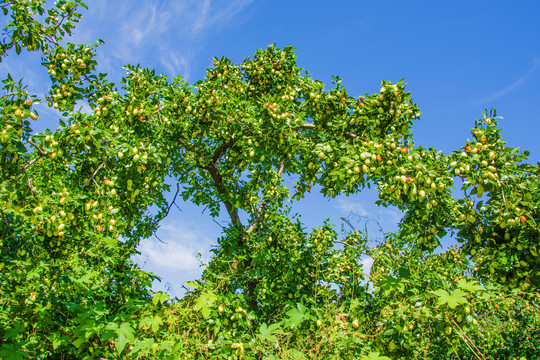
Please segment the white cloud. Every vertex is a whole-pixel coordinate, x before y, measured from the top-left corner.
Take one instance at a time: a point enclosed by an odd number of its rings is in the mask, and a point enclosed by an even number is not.
[[[160,61],[167,70],[171,75],[182,74],[183,77],[187,79],[189,78],[191,69],[190,62],[188,58],[180,54],[173,52],[169,52],[161,57]]]
[[[371,270],[372,267],[374,263],[374,259],[370,257],[367,257],[362,260],[363,272],[366,274],[370,274]]]
[[[387,218],[391,219],[391,221],[397,224],[400,222],[403,216],[403,212],[396,208],[385,208],[380,211],[383,218]]]
[[[368,217],[370,216],[370,212],[367,211],[362,203],[358,202],[352,202],[352,201],[341,198],[337,200],[337,204],[338,208],[345,212],[350,213],[354,213],[361,216]]]
[[[516,90],[522,86],[525,82],[535,71],[540,65],[540,61],[535,58],[533,63],[534,63],[533,67],[523,76],[519,78],[501,90],[479,101],[481,103],[488,103],[493,101],[507,94]]]
[[[198,229],[193,225],[178,221],[171,221],[161,226],[157,234],[163,243],[155,239],[147,239],[142,241],[138,250],[142,253],[138,257],[142,259],[137,263],[145,263],[152,267],[164,268],[175,270],[196,270],[200,268],[200,261],[207,263],[211,257],[209,252],[212,241],[202,230]],[[197,255],[201,254],[200,260]]]
[[[208,36],[232,25],[236,26],[248,17],[246,11],[253,0],[182,0],[171,2],[133,2],[96,0],[83,15],[83,20],[70,41],[85,43],[101,38],[105,41],[108,52],[114,58],[109,60],[105,70],[111,74],[110,64],[117,72],[122,65],[140,63],[144,66],[154,67],[159,63],[170,76],[180,75],[187,79],[190,73],[191,64],[199,50],[203,47]],[[98,53],[104,53],[103,49]]]
[[[373,203],[367,203],[353,200],[350,198],[338,198],[336,206],[348,220],[352,222],[356,228],[367,232],[371,236],[375,238],[382,236],[383,233],[388,232],[393,232],[398,230],[398,225],[404,214],[396,207],[389,207],[377,206]]]

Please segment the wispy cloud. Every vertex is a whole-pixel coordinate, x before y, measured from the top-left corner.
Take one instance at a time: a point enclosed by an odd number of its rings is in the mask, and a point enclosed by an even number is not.
[[[167,70],[169,74],[173,75],[177,74],[181,74],[184,78],[189,79],[191,70],[190,58],[174,52],[169,52],[161,57],[160,60],[163,65]]]
[[[491,102],[503,96],[516,90],[522,86],[525,82],[535,71],[540,65],[540,59],[535,58],[534,63],[531,69],[527,73],[510,84],[501,90],[487,97],[480,100],[479,102],[483,104]]]
[[[350,198],[339,198],[335,206],[345,215],[349,215],[347,218],[353,223],[360,224],[363,229],[371,235],[382,235],[383,232],[392,232],[398,230],[398,225],[404,214],[397,207],[388,207],[376,206],[375,204],[356,201]]]
[[[150,262],[152,267],[165,268],[171,270],[181,270],[192,271],[197,270],[200,266],[200,261],[208,262],[210,258],[209,250],[212,243],[211,239],[202,231],[194,226],[180,221],[166,223],[159,228],[159,236],[163,243],[153,239],[149,239],[142,241],[139,247],[141,263],[145,261]]]
[[[228,26],[236,26],[248,17],[246,11],[253,0],[182,0],[171,2],[132,2],[96,0],[84,16],[83,21],[71,41],[86,43],[101,38],[105,41],[110,55],[106,62],[105,72],[119,71],[122,65],[140,63],[144,66],[160,67],[170,76],[180,75],[187,79],[191,73],[192,63],[196,55],[205,44],[208,37]]]
[[[351,213],[351,212],[361,216],[365,216],[366,217],[370,216],[370,212],[368,212],[363,204],[359,202],[355,202],[341,198],[337,201],[337,205],[339,209],[340,209],[344,212]]]
[[[370,257],[367,257],[362,260],[362,262],[363,270],[365,274],[370,274],[371,269],[374,263],[374,259]]]

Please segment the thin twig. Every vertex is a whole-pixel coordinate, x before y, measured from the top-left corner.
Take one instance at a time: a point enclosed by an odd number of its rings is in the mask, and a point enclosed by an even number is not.
[[[28,168],[30,166],[35,162],[44,157],[42,156],[44,155],[39,155],[39,156],[33,159],[26,164],[23,168],[24,172],[25,170],[25,173]]]
[[[156,114],[163,110],[165,107],[166,106],[161,106],[161,107],[149,115],[147,119],[149,120],[150,119]]]
[[[255,229],[259,221],[265,206],[266,206],[266,202],[263,201],[259,207],[256,214],[254,213],[255,217],[255,219],[252,225],[248,228],[246,232],[249,234],[253,232]],[[284,160],[282,160],[278,174],[281,177],[284,170],[285,164]],[[254,211],[254,210],[251,204],[252,203],[249,203],[252,210],[253,213]],[[268,228],[268,227],[263,221],[263,225]]]
[[[223,225],[219,224],[213,217],[212,219],[213,221],[224,230],[226,229]]]
[[[180,190],[180,183],[177,183],[177,189],[173,199],[166,212],[164,216],[164,217],[168,216],[169,213],[173,205],[173,204],[177,206],[178,207],[175,202],[177,197]]]
[[[94,181],[95,182],[94,178],[96,174],[99,170],[105,163],[106,162],[102,162],[99,166],[93,173],[91,176],[87,181],[82,187],[82,188],[86,187],[86,186],[90,181]]]
[[[46,152],[41,149],[38,145],[33,142],[29,140],[29,143],[35,147],[40,153],[43,156],[47,155],[46,154]]]
[[[340,216],[341,219],[353,229],[353,231],[357,231],[356,230],[352,224],[346,219],[344,217]]]
[[[160,242],[164,244],[166,243],[160,239],[155,232],[154,235],[158,240]]]
[[[313,130],[316,129],[316,125],[311,123],[304,123],[297,128],[297,131],[301,129],[309,129]],[[358,135],[352,133],[348,131],[345,131],[344,133],[349,136],[359,140],[365,141],[366,140],[365,138]]]
[[[339,240],[335,240],[333,242],[335,243],[339,243],[347,246],[352,247],[354,248],[355,246],[345,242]]]
[[[458,333],[471,349],[475,355],[477,357],[485,360],[486,359],[481,352],[476,346],[473,342],[466,334],[457,323],[455,320],[451,320],[454,324],[460,331]],[[470,345],[473,346],[475,350],[479,352],[478,353],[477,355]],[[470,343],[470,344],[471,345],[467,344]]]
[[[31,183],[30,177],[28,175],[26,171],[26,168],[24,168],[24,171],[26,175],[27,179],[27,183],[31,191],[34,195],[34,196],[38,197]]]

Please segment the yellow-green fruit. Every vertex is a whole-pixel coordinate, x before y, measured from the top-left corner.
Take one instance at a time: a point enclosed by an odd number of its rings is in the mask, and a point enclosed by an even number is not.
[[[482,197],[484,191],[484,187],[480,184],[477,189],[477,195],[479,198]]]

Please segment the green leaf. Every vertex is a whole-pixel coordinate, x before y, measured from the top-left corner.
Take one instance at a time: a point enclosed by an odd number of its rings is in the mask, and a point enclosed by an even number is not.
[[[438,301],[438,305],[442,305],[447,304],[450,308],[454,308],[460,304],[467,303],[466,293],[459,289],[454,291],[450,295],[446,290],[440,289],[432,292],[439,297]]]
[[[84,343],[88,340],[84,337],[81,337],[76,339],[71,343],[78,348]]]
[[[484,290],[486,290],[482,286],[477,283],[479,282],[474,280],[468,281],[464,279],[460,279],[457,284],[460,288],[473,292]]]
[[[273,342],[277,341],[276,334],[284,334],[284,333],[280,328],[280,323],[275,323],[268,326],[266,323],[262,323],[259,329],[260,334],[258,334],[258,337],[262,340],[267,340]]]
[[[159,292],[155,293],[152,299],[152,301],[153,305],[162,304],[166,301],[169,300],[170,300],[170,298],[168,294],[163,292]]]
[[[116,348],[118,352],[118,354],[121,354],[128,342],[130,342],[134,341],[134,331],[130,324],[126,322],[123,322],[115,331],[118,336],[117,340],[115,343]]]
[[[197,300],[195,307],[196,310],[201,310],[202,315],[205,319],[209,317],[210,315],[212,304],[217,300],[217,296],[210,290],[208,290],[208,291],[202,294],[201,295]]]
[[[297,326],[301,324],[302,322],[310,317],[306,307],[302,304],[298,303],[296,308],[294,308],[288,311],[287,314],[289,317],[286,322],[286,326],[290,327],[293,326]]]
[[[163,322],[163,321],[160,316],[156,315],[151,321],[151,327],[153,332],[157,332],[159,328],[159,327]]]
[[[392,359],[386,356],[380,356],[380,353],[378,352],[371,352],[367,355],[365,355],[360,359],[363,360],[390,360]]]

